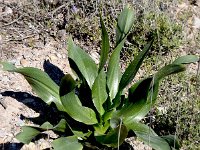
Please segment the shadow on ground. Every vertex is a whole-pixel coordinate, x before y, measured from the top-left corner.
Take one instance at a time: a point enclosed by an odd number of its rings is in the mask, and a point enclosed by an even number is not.
[[[0,144],[0,149],[3,150],[20,150],[22,148],[23,144],[21,143],[3,143],[5,144]]]
[[[3,97],[11,97],[22,103],[31,109],[40,114],[38,117],[32,118],[27,117],[22,114],[20,115],[20,119],[24,120],[25,119],[30,121],[36,124],[40,125],[47,121],[51,123],[52,124],[57,124],[63,117],[63,113],[59,112],[56,107],[53,103],[49,106],[38,97],[26,92],[19,92],[11,91],[7,90],[9,91],[4,91],[0,93]],[[64,73],[56,66],[49,62],[49,60],[45,60],[43,64],[44,71],[48,74],[51,79],[58,85],[60,84],[61,79],[64,75]],[[0,149],[3,150],[20,150],[23,145],[22,143],[2,143],[4,144],[0,144]]]

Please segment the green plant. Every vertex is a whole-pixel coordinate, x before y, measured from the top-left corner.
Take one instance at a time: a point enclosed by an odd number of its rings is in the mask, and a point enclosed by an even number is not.
[[[22,68],[18,68],[7,62],[1,62],[5,71],[16,72],[22,74],[40,98],[48,104],[55,103],[58,110],[69,115],[65,117],[56,125],[46,122],[40,126],[24,126],[21,133],[17,134],[16,138],[23,143],[28,143],[33,140],[34,137],[47,130],[52,130],[59,133],[61,136],[53,141],[52,145],[54,149],[72,149],[76,150],[83,149],[83,146],[87,146],[88,142],[105,145],[109,147],[119,147],[127,136],[129,131],[131,130],[143,141],[155,149],[160,150],[172,150],[170,148],[179,149],[179,143],[174,144],[175,139],[171,135],[159,137],[151,128],[146,125],[141,123],[140,120],[145,117],[155,103],[158,91],[160,81],[166,76],[186,70],[184,64],[190,63],[198,61],[198,57],[191,55],[181,57],[177,59],[172,63],[162,68],[155,74],[139,81],[132,85],[128,90],[128,95],[124,95],[124,91],[134,78],[143,60],[147,54],[154,40],[151,40],[129,65],[123,74],[121,73],[119,64],[120,58],[120,53],[128,34],[134,22],[134,11],[127,5],[118,18],[116,33],[116,46],[110,57],[106,71],[104,71],[104,67],[107,61],[110,47],[108,34],[102,19],[102,17],[100,17],[102,32],[102,43],[100,61],[98,67],[85,51],[74,44],[72,38],[69,38],[68,45],[68,57],[71,68],[73,69],[77,77],[76,81],[69,73],[62,78],[60,86],[57,86],[46,73],[36,68],[26,67]],[[81,126],[76,126],[77,124]]]

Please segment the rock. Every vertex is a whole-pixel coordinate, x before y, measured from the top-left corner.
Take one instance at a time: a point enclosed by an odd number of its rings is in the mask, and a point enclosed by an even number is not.
[[[198,29],[200,29],[200,18],[199,18],[195,16],[194,19],[193,28]]]
[[[0,44],[4,43],[3,42],[2,36],[0,34]]]
[[[53,5],[53,6],[57,5],[60,1],[61,0],[44,0],[47,5]]]
[[[24,145],[21,150],[35,150],[39,148],[36,146],[37,145],[32,142],[28,144],[26,144]]]
[[[51,61],[57,60],[57,58],[55,54],[50,54],[49,57]]]
[[[38,149],[42,149],[40,150],[45,149],[51,148],[51,144],[47,141],[43,140],[39,147],[41,147]]]
[[[30,64],[29,63],[26,59],[22,59],[21,58],[20,63],[23,67],[27,66],[26,67]]]
[[[58,36],[59,40],[64,41],[66,41],[67,36],[66,35],[66,30],[59,30],[57,33],[57,38]]]
[[[62,58],[62,55],[59,53],[56,54],[58,58]]]
[[[4,15],[10,15],[14,12],[13,11],[10,7],[6,6],[3,8],[3,11]]]

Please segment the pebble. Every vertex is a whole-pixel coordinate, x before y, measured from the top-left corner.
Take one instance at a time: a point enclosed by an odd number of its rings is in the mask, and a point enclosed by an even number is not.
[[[32,142],[28,143],[30,144],[25,144],[22,148],[22,150],[35,150],[39,148],[36,146],[37,145]]]
[[[198,29],[200,29],[200,18],[196,17],[194,17],[194,19],[193,28]]]
[[[66,57],[66,54],[63,54],[62,57],[64,59],[66,59],[67,55]]]
[[[51,61],[57,60],[57,56],[56,58],[55,54],[50,54],[49,57]]]
[[[58,58],[62,58],[62,55],[59,53],[56,54]]]
[[[2,36],[0,34],[0,44],[1,44],[3,40],[2,41]]]
[[[26,67],[30,64],[29,63],[26,59],[22,59],[21,58],[20,63],[23,67],[27,66]]]
[[[13,10],[9,7],[7,6],[3,8],[4,15],[11,15],[13,12]]]

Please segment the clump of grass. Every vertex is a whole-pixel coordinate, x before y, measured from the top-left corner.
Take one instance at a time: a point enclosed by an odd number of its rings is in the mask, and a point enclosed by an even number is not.
[[[168,79],[162,83],[163,87],[160,92],[161,93],[157,107],[158,108],[162,107],[166,111],[160,112],[162,111],[157,111],[155,118],[154,126],[155,130],[156,130],[160,131],[160,135],[168,133],[169,134],[176,134],[177,138],[181,139],[182,143],[182,148],[185,149],[191,150],[195,150],[199,148],[199,136],[200,130],[199,126],[198,126],[200,122],[199,103],[199,98],[197,90],[199,90],[197,86],[197,80],[196,75],[195,73],[185,74],[187,73],[184,73],[180,74],[175,77],[168,77]],[[190,79],[190,82],[187,83],[183,81]]]

